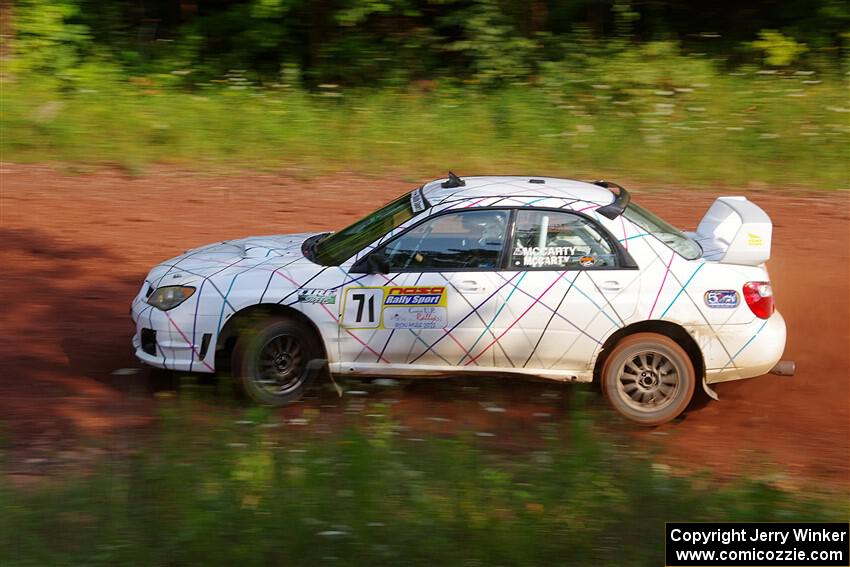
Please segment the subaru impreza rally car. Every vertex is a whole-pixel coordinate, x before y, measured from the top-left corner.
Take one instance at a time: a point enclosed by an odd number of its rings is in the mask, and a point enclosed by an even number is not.
[[[451,173],[448,178],[424,184],[339,232],[266,236],[227,241],[191,250],[152,269],[132,304],[135,356],[149,365],[177,371],[215,372],[216,361],[230,360],[232,373],[249,397],[263,404],[280,405],[296,400],[311,377],[324,373],[378,376],[442,376],[478,373],[540,377],[560,381],[597,382],[614,408],[639,424],[654,425],[673,419],[686,408],[699,382],[713,396],[710,384],[773,373],[793,374],[793,362],[779,362],[787,339],[784,319],[777,313],[765,264],[770,257],[772,224],[765,212],[744,197],[718,197],[693,233],[684,233],[637,204],[619,184],[550,178],[482,176],[462,179]]]

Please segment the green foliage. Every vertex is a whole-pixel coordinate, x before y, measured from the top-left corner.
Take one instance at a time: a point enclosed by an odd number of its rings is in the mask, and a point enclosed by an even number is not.
[[[295,0],[246,0],[218,4],[198,0],[197,10],[182,10],[167,0],[146,2],[139,13],[120,1],[106,4],[98,0],[27,0],[14,6],[14,56],[4,62],[0,147],[4,159],[119,163],[135,172],[153,162],[212,166],[298,167],[313,172],[335,169],[388,170],[415,177],[431,176],[450,167],[468,171],[536,171],[573,177],[602,176],[649,182],[798,185],[833,188],[848,187],[847,53],[841,51],[847,42],[850,13],[844,4],[823,0],[814,9],[791,1],[780,14],[752,14],[749,21],[761,34],[714,51],[709,44],[694,46],[690,26],[715,24],[711,14],[686,12],[700,24],[683,23],[679,12],[647,13],[646,5],[629,1],[557,3],[492,0],[346,0],[336,3]],[[740,37],[736,20],[715,22],[732,37]],[[760,67],[762,52],[769,68]]]
[[[25,0],[16,3],[14,15],[15,38],[13,44],[15,56],[11,61],[10,71],[14,73],[61,73],[80,65],[85,51],[90,48],[90,37],[87,27],[73,21],[80,13],[78,3],[71,0]]]
[[[785,66],[796,62],[822,70],[840,67],[847,48],[846,32],[850,29],[850,8],[839,0],[790,0],[777,10],[743,10],[732,0],[717,0],[710,11],[694,1],[659,5],[622,0],[575,0],[571,2],[504,0],[341,0],[337,2],[310,2],[306,0],[238,0],[233,2],[152,0],[140,3],[129,0],[24,0],[14,5],[11,38],[17,55],[12,64],[13,72],[62,72],[92,60],[114,62],[131,76],[181,72],[183,87],[222,77],[236,69],[252,80],[274,83],[283,65],[297,65],[306,87],[330,83],[352,86],[399,86],[414,80],[470,81],[493,86],[534,79],[543,65],[565,63],[576,47],[571,38],[583,31],[600,44],[622,50],[631,48],[630,42],[679,41],[685,53],[708,53],[736,64],[757,62],[763,51],[770,65]]]
[[[846,148],[850,145],[846,77],[751,68],[723,74],[707,57],[681,55],[672,42],[652,42],[637,49],[617,50],[574,41],[564,62],[543,65],[536,83],[484,88],[442,86],[420,89],[406,87],[360,90],[326,86],[313,93],[299,87],[300,68],[288,65],[270,88],[258,85],[242,74],[232,72],[225,81],[197,84],[193,93],[178,88],[184,77],[167,72],[125,81],[116,67],[105,65],[81,66],[61,89],[49,77],[4,84],[0,148],[5,161],[58,161],[122,165],[135,172],[154,162],[205,169],[297,167],[308,175],[331,171],[367,171],[416,178],[430,178],[450,168],[470,172],[528,171],[577,178],[602,177],[664,185],[717,183],[735,188],[762,182],[773,186],[836,189],[850,186]]]
[[[490,84],[518,80],[529,76],[535,68],[534,63],[535,52],[541,46],[534,39],[520,35],[511,19],[501,10],[497,0],[476,0],[467,9],[454,12],[443,20],[443,24],[455,26],[463,30],[462,36],[456,40],[445,44],[445,51],[461,54],[469,64],[472,78],[481,83]]]
[[[479,447],[471,437],[406,439],[403,428],[384,417],[360,429],[312,440],[293,441],[293,432],[274,421],[238,420],[208,414],[200,424],[184,406],[167,408],[160,436],[128,458],[107,460],[93,476],[67,478],[46,487],[15,491],[0,479],[0,564],[10,567],[44,565],[233,565],[396,564],[417,566],[476,564],[497,565],[646,565],[662,563],[664,521],[839,521],[845,510],[823,499],[784,492],[763,481],[743,481],[719,486],[706,477],[675,476],[664,466],[623,450],[613,439],[594,434],[586,418],[576,411],[567,425],[543,428],[541,444],[514,455]]]
[[[362,24],[368,21],[371,16],[385,14],[398,13],[410,16],[415,16],[420,15],[413,3],[406,0],[394,0],[390,1],[380,0],[349,0],[341,5],[338,11],[334,14],[334,18],[340,25],[348,27]]]
[[[801,55],[807,51],[807,47],[791,38],[785,36],[781,33],[775,30],[763,30],[758,33],[760,39],[752,43],[753,47],[764,52],[766,61],[769,65],[776,66],[787,66],[796,61]]]

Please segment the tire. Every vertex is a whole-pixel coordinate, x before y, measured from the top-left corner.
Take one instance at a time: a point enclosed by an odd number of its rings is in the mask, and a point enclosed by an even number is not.
[[[308,364],[313,360],[322,358],[322,351],[319,337],[307,326],[295,320],[283,318],[265,318],[242,330],[234,348],[232,363],[234,377],[243,392],[257,403],[269,406],[282,406],[293,403],[302,397],[311,375]]]
[[[636,333],[620,340],[606,358],[601,375],[602,390],[611,405],[621,414],[634,422],[647,426],[656,426],[672,420],[684,411],[692,399],[696,382],[694,367],[687,353],[670,337],[653,333]]]

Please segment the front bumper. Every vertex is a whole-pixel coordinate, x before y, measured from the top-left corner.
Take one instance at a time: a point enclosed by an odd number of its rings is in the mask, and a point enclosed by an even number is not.
[[[167,313],[147,304],[142,297],[137,297],[131,309],[131,316],[136,328],[132,341],[136,357],[146,364],[163,369],[190,372],[214,372],[215,330],[219,317],[204,315],[195,315],[191,309],[182,309],[181,305]]]

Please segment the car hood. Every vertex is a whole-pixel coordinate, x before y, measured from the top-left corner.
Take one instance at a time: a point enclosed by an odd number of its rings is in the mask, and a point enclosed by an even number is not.
[[[189,250],[183,254],[162,263],[151,270],[146,279],[151,285],[179,285],[215,275],[226,275],[231,271],[239,271],[260,264],[272,269],[285,265],[294,268],[300,264],[316,266],[305,257],[301,250],[303,242],[308,238],[320,233],[299,233],[301,234],[261,236],[220,242]]]

